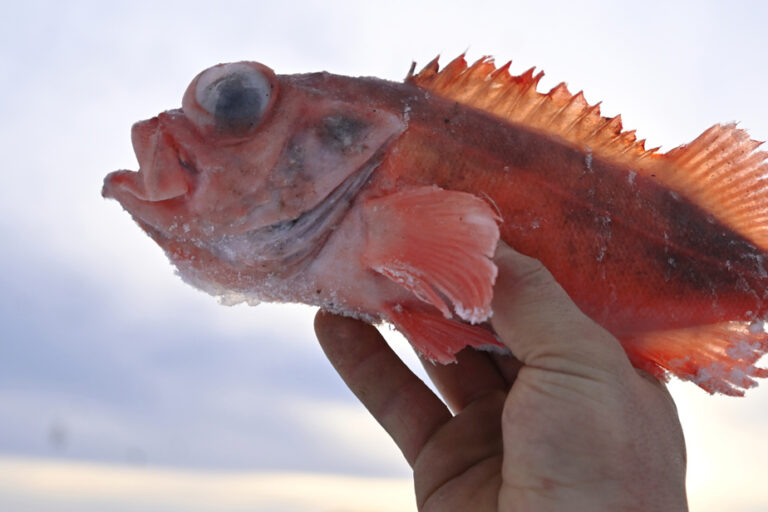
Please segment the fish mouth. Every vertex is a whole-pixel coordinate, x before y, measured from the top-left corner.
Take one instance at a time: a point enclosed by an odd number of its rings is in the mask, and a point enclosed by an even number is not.
[[[119,170],[110,173],[105,177],[101,193],[104,198],[116,200],[141,228],[161,245],[161,239],[169,239],[166,235],[160,234],[167,231],[166,226],[169,218],[182,218],[188,216],[188,206],[185,199],[187,194],[175,195],[169,198],[156,200],[143,197],[137,193],[137,181],[141,180],[140,172],[127,170]]]
[[[167,111],[153,118],[135,123],[131,129],[131,142],[140,167],[138,171],[120,170],[109,173],[104,180],[101,193],[104,198],[117,200],[126,211],[147,231],[146,226],[151,226],[157,230],[164,231],[169,218],[183,216],[189,210],[186,201],[196,172],[184,163],[177,142],[164,126],[181,114],[176,111]]]
[[[102,195],[108,198],[114,198],[123,203],[126,196],[129,195],[143,202],[154,203],[176,198],[187,194],[189,190],[189,181],[190,169],[184,165],[178,150],[178,144],[163,126],[164,122],[161,118],[170,119],[179,115],[177,112],[170,111],[156,117],[134,124],[131,130],[131,140],[140,168],[139,172],[124,170],[111,173],[105,178]]]
[[[242,265],[244,256],[249,257],[248,266],[255,266],[258,271],[284,277],[288,277],[298,272],[306,261],[320,252],[337,225],[348,212],[362,188],[366,185],[374,171],[382,163],[387,142],[358,170],[340,184],[323,200],[311,209],[292,219],[285,220],[238,235],[225,235],[218,239],[207,242],[208,248],[215,256],[236,265]]]

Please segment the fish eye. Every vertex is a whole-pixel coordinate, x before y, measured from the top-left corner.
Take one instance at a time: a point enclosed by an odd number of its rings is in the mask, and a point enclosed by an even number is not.
[[[184,97],[183,108],[186,115],[200,126],[213,126],[217,132],[229,135],[244,135],[259,124],[274,97],[274,76],[268,68],[255,63],[240,62],[215,66],[204,71],[193,81]]]

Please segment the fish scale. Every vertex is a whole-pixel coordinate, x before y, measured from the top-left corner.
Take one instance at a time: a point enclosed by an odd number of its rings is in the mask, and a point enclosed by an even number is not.
[[[268,300],[306,303],[365,320],[392,322],[424,357],[448,364],[464,346],[497,350],[502,346],[487,324],[497,269],[491,259],[498,240],[542,261],[579,307],[619,339],[634,365],[665,379],[670,373],[712,392],[738,395],[768,373],[754,364],[768,349],[768,338],[762,320],[768,312],[768,274],[764,265],[768,240],[768,155],[734,124],[713,126],[689,144],[664,153],[647,148],[633,131],[623,131],[621,117],[602,118],[598,104],[589,105],[583,93],[571,94],[563,82],[544,94],[536,90],[543,73],[509,74],[509,64],[497,68],[490,57],[469,65],[462,55],[441,69],[436,59],[401,83],[320,73],[277,75],[264,65],[250,62],[217,65],[196,76],[183,96],[182,107],[136,124],[133,131],[140,171],[118,171],[107,176],[102,194],[117,199],[167,254],[185,280],[227,302]]]

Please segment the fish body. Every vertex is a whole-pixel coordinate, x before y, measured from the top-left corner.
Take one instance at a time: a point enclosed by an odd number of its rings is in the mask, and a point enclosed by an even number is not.
[[[541,260],[582,310],[620,339],[634,365],[663,377],[668,371],[711,391],[738,394],[768,372],[753,365],[768,348],[762,319],[768,311],[768,273],[764,262],[768,240],[768,192],[759,179],[768,172],[765,154],[755,151],[757,144],[734,126],[714,126],[689,145],[662,154],[644,148],[631,132],[622,132],[620,120],[601,118],[598,109],[560,85],[545,95],[535,91],[540,75],[512,75],[486,58],[469,67],[461,56],[440,72],[435,61],[403,83],[319,73],[280,76],[258,63],[235,63],[211,67],[193,79],[179,108],[134,125],[132,136],[141,171],[118,171],[105,178],[104,196],[116,198],[163,248],[186,281],[229,302],[247,300],[307,303],[371,321],[391,321],[425,357],[447,364],[464,346],[500,347],[487,322],[496,270],[490,258],[500,238],[519,251]]]

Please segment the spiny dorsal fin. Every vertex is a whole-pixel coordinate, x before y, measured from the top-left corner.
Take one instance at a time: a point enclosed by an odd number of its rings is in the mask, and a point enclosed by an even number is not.
[[[713,126],[689,144],[671,150],[666,154],[644,147],[644,140],[638,141],[634,131],[622,131],[621,117],[606,118],[600,115],[600,104],[588,105],[582,92],[571,94],[563,82],[546,93],[539,93],[536,88],[544,72],[534,73],[533,68],[517,76],[509,74],[510,62],[497,69],[492,58],[485,56],[469,67],[462,54],[440,71],[437,58],[417,74],[410,73],[405,81],[443,97],[457,101],[507,120],[559,137],[580,148],[586,148],[598,157],[618,165],[622,165],[641,175],[652,176],[683,196],[694,202],[725,224],[763,249],[768,250],[768,159],[768,153],[755,151],[761,143],[750,139],[747,133],[733,124]]]

